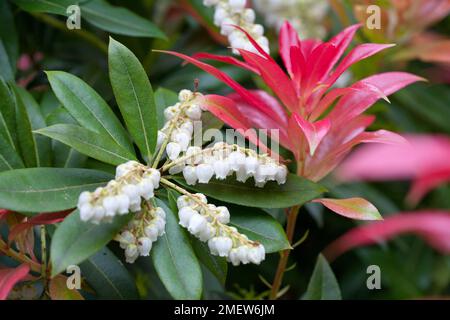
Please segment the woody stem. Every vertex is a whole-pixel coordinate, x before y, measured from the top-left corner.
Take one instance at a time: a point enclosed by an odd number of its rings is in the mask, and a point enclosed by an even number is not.
[[[278,293],[280,289],[282,282],[283,277],[286,269],[289,256],[291,249],[289,249],[282,252],[281,255],[276,272],[271,289],[269,299],[274,300],[278,298]],[[299,212],[300,206],[295,206],[290,208],[287,219],[286,232],[289,243],[292,243],[297,217]]]

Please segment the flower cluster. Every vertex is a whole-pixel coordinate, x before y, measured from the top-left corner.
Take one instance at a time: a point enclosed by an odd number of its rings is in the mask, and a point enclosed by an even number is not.
[[[323,20],[328,10],[329,5],[327,0],[259,0],[253,2],[256,10],[264,17],[266,25],[280,30],[281,27],[284,21],[289,21],[302,39],[311,38],[322,38],[326,35],[326,30],[323,23]]]
[[[215,205],[207,203],[207,198],[202,194],[198,193],[193,195],[188,194],[180,196],[177,201],[179,220],[179,224],[187,229],[187,230],[201,241],[208,243],[211,254],[224,257],[235,266],[241,263],[245,264],[250,263],[258,264],[265,259],[265,249],[263,245],[257,242],[249,240],[247,236],[238,232],[236,228],[227,225],[230,220],[230,215],[228,209],[223,206],[216,207]]]
[[[258,42],[265,52],[269,53],[269,44],[268,40],[264,35],[264,27],[259,24],[255,24],[255,14],[254,10],[250,8],[246,8],[246,0],[204,0],[203,2],[205,6],[215,6],[214,20],[214,24],[220,27],[222,35],[227,36],[230,44],[233,49],[233,53],[239,54],[238,49],[243,49],[257,53],[254,48],[243,33],[234,27],[236,25],[240,27],[246,31]]]
[[[177,173],[182,171],[187,184],[194,185],[197,183],[208,183],[214,175],[217,179],[222,180],[235,173],[237,182],[245,182],[248,178],[253,177],[255,181],[255,185],[259,187],[263,187],[267,181],[276,181],[280,184],[284,184],[286,180],[287,170],[286,166],[277,163],[274,159],[267,155],[260,155],[250,149],[246,149],[239,146],[220,142],[209,148],[203,149],[196,147],[189,147],[185,156],[180,158],[174,162],[172,169],[177,168],[171,172]]]
[[[198,121],[201,120],[202,110],[199,105],[195,103],[196,99],[202,95],[199,93],[193,93],[191,90],[180,90],[179,97],[180,102],[179,102],[172,106],[167,107],[164,111],[166,122],[162,129],[158,131],[158,147],[165,147],[167,155],[170,160],[174,160],[179,156],[181,152],[185,152],[189,146],[192,138],[194,127],[194,121]],[[166,146],[162,146],[165,140],[168,142]]]
[[[108,182],[107,186],[98,188],[93,192],[84,191],[79,195],[78,206],[81,220],[96,223],[111,221],[114,216],[119,215],[124,215],[130,212],[136,212],[141,210],[141,205],[142,199],[148,200],[154,196],[154,189],[159,187],[160,173],[158,170],[147,167],[135,161],[130,161],[117,166],[115,179]]]
[[[120,233],[114,239],[120,242],[120,247],[125,250],[125,254],[126,262],[130,263],[134,263],[139,256],[148,256],[152,247],[152,243],[156,241],[158,237],[163,235],[165,233],[166,215],[165,211],[160,207],[152,207],[149,202],[145,202],[141,211],[136,214],[126,227],[122,229]]]

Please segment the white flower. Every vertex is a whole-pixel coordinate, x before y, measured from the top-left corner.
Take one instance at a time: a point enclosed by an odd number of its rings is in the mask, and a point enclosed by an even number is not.
[[[175,160],[179,155],[181,151],[181,147],[178,143],[174,142],[169,142],[166,148],[166,150],[167,154],[170,160]]]
[[[179,92],[178,99],[183,102],[186,102],[192,99],[193,98],[193,94],[192,91],[185,89],[184,89]]]
[[[191,136],[193,133],[194,126],[192,121],[188,120],[187,120],[180,125],[180,130],[182,130],[186,132]]]
[[[139,255],[142,256],[149,256],[152,246],[152,240],[146,237],[142,237],[138,239],[138,247]]]
[[[126,262],[130,263],[134,263],[134,262],[138,257],[139,256],[138,247],[134,244],[130,244],[126,247],[125,252]]]
[[[180,209],[178,213],[179,217],[179,224],[186,228],[188,228],[189,227],[191,218],[195,215],[198,214],[195,210],[188,206],[185,206]]]
[[[209,223],[207,223],[205,228],[199,232],[198,236],[199,240],[205,242],[212,238],[215,234],[216,233],[216,229]]]
[[[250,262],[254,263],[255,264],[260,264],[261,261],[264,260],[265,256],[265,250],[263,246],[261,245],[256,246],[258,247],[252,247],[248,249],[248,253],[247,256]]]
[[[86,204],[79,205],[80,218],[82,221],[86,221],[90,220],[94,217],[95,211],[94,213],[94,208],[88,203],[84,203]]]
[[[183,175],[188,185],[195,185],[197,181],[196,168],[192,166],[186,166],[183,170]]]
[[[183,196],[178,197],[177,202],[177,206],[179,210],[183,208],[191,205],[192,203],[192,201],[185,195],[181,195]]]
[[[243,10],[244,9],[246,4],[246,0],[229,0],[229,4],[230,6],[233,10],[238,12]]]
[[[137,186],[139,191],[140,196],[147,200],[148,200],[154,196],[154,187],[152,181],[153,180],[146,178],[148,179],[142,179]]]
[[[112,196],[108,196],[104,198],[102,204],[105,210],[105,215],[107,216],[111,216],[111,217],[115,215],[117,211],[118,207],[118,203],[116,199],[117,198]]]
[[[254,156],[247,156],[245,160],[245,169],[247,174],[255,174],[258,168],[259,164],[258,158]]]
[[[219,222],[224,224],[228,224],[230,220],[230,214],[228,208],[224,206],[220,206],[216,208],[217,212],[216,218],[217,218]]]
[[[181,129],[176,129],[172,134],[172,141],[178,143],[180,146],[181,151],[186,151],[190,143],[191,139],[191,135],[186,131]]]
[[[118,205],[118,213],[124,215],[122,214],[127,214],[129,211],[130,201],[129,197],[124,194],[119,194],[116,198]]]
[[[146,226],[144,230],[145,235],[153,242],[157,240],[159,233],[158,227],[154,224],[149,224],[151,225]]]
[[[187,108],[185,112],[188,117],[192,120],[200,120],[201,118],[202,111],[199,105],[192,105],[188,107]]]
[[[206,226],[207,222],[205,217],[197,213],[196,213],[192,215],[192,216],[189,220],[188,231],[193,234],[195,235],[201,232]]]
[[[164,111],[164,116],[166,120],[170,120],[176,116],[176,115],[179,111],[179,107],[175,105],[176,106],[171,106],[166,108]]]
[[[238,151],[234,151],[229,155],[228,159],[230,166],[231,170],[236,171],[238,171],[241,167],[245,165],[246,158],[244,154],[242,152]]]
[[[160,217],[165,220],[166,218],[166,214],[164,210],[160,207],[157,207],[155,210],[156,215]]]
[[[158,130],[157,137],[157,148],[160,148],[162,145],[164,141],[167,137],[167,135],[163,132],[160,130]]]
[[[198,178],[199,183],[208,183],[214,174],[214,170],[212,166],[209,164],[199,164],[196,168],[196,174]]]
[[[278,184],[284,184],[286,181],[286,177],[288,172],[286,167],[284,166],[279,166],[276,173],[275,178]]]
[[[186,157],[190,157],[189,158],[186,162],[188,163],[186,164],[192,164],[192,165],[200,163],[200,162],[202,159],[201,153],[202,149],[199,147],[195,146],[191,146],[187,149],[186,153]]]
[[[216,178],[220,180],[221,180],[225,179],[228,175],[230,171],[230,166],[227,160],[218,160],[214,162],[213,166]]]
[[[227,237],[219,236],[221,237],[216,237],[212,238],[208,241],[208,245],[211,251],[211,253],[219,256],[224,257],[228,256],[233,244],[231,239]]]

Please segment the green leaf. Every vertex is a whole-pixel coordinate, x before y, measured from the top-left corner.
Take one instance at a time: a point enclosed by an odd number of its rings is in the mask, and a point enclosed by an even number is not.
[[[251,240],[260,242],[265,248],[266,253],[278,252],[279,251],[289,249],[291,248],[283,229],[279,222],[270,215],[260,210],[252,208],[246,208],[235,206],[230,206],[229,208],[231,217],[230,224],[237,228],[242,233],[247,235]]]
[[[372,203],[363,198],[357,197],[342,199],[334,199],[328,198],[316,199],[312,202],[316,202],[320,203],[332,211],[341,215],[348,218],[360,220],[381,220],[383,219],[378,210]]]
[[[8,141],[6,141],[4,137],[0,134],[0,172],[3,171],[21,168],[25,167],[20,157],[15,150]]]
[[[137,160],[134,156],[125,149],[118,145],[111,139],[107,137],[79,126],[68,124],[58,124],[35,131],[38,133],[52,138],[64,143],[78,151],[93,158],[116,166],[129,160]]]
[[[106,247],[105,247],[83,262],[80,266],[83,275],[86,279],[91,287],[95,290],[97,298],[102,299],[117,300],[134,299],[138,299],[138,294],[134,279],[132,277],[121,261]]]
[[[34,135],[32,131],[32,127],[28,113],[25,105],[16,87],[13,91],[16,103],[16,116],[17,136],[20,152],[26,166],[29,167],[40,167],[40,160],[38,154],[38,150]]]
[[[394,103],[398,102],[402,105],[399,108],[408,110],[411,113],[416,116],[418,122],[421,126],[428,125],[432,131],[440,130],[450,134],[450,129],[448,125],[448,120],[450,116],[450,110],[448,106],[450,102],[450,96],[448,92],[447,86],[437,85],[432,85],[419,83],[411,86],[396,93],[392,98]],[[423,108],[425,104],[427,108]]]
[[[64,221],[58,227],[55,232],[52,239],[51,248],[52,277],[66,270],[69,265],[76,265],[84,261],[104,247],[108,242],[112,240],[117,233],[126,225],[133,215],[129,214],[124,216],[116,216],[111,223],[94,224],[89,222],[84,222],[80,220],[79,211],[77,210],[64,219]]]
[[[152,251],[152,260],[159,277],[170,294],[176,299],[200,299],[202,291],[202,273],[199,263],[189,242],[189,238],[184,229],[181,228],[178,223],[178,218],[175,213],[166,206],[159,198],[156,203],[166,211],[166,233],[155,242]]]
[[[157,123],[155,102],[152,88],[146,73],[136,56],[130,50],[120,43],[110,38],[108,59],[109,63],[109,75],[115,97],[127,127],[139,148],[143,156],[150,159],[156,145],[157,133]]]
[[[68,168],[64,169],[60,168],[28,168],[2,172],[0,175],[0,207],[11,210],[29,212],[53,212],[72,208],[76,206],[79,194],[85,190],[93,190],[98,187],[104,185],[114,177],[109,174],[94,170]]]
[[[169,106],[173,105],[178,102],[178,96],[174,91],[160,87],[156,90],[154,95],[155,97],[156,110],[157,114],[158,128],[162,128],[166,121],[164,115],[164,110]]]
[[[0,70],[2,71],[2,75],[6,81],[14,81],[14,72],[13,63],[10,59],[6,50],[4,43],[2,39],[0,39]]]
[[[14,76],[15,72],[15,66],[18,56],[19,49],[18,46],[18,35],[15,26],[14,20],[10,8],[8,1],[0,1],[0,40],[8,57],[9,63],[11,68],[11,72]],[[1,70],[5,70],[2,67]],[[12,80],[11,78],[7,80]]]
[[[29,12],[48,13],[56,14],[61,15],[67,15],[66,9],[71,5],[74,5],[88,1],[89,0],[31,0],[33,1],[27,0],[12,0],[13,4],[14,3],[22,9]]]
[[[154,37],[164,39],[166,38],[163,32],[157,28],[154,24],[125,8],[112,6],[108,2],[101,0],[95,0],[82,5],[81,10],[81,17],[93,25],[101,29],[112,33],[136,37]]]
[[[56,167],[71,168],[69,167],[77,168],[84,167],[87,157],[74,149],[59,141],[53,139],[53,166]],[[68,124],[73,124],[75,125],[79,123],[68,113],[64,107],[59,107],[51,112],[46,119],[47,124],[51,126],[52,125],[63,123]]]
[[[191,244],[197,257],[201,263],[211,271],[211,272],[220,282],[223,286],[225,283],[227,274],[228,264],[225,258],[211,255],[207,244],[198,240],[191,236]],[[179,193],[173,190],[169,189],[168,192],[168,198],[171,211],[177,212],[178,210],[176,200],[180,195]]]
[[[20,98],[23,103],[25,107],[30,121],[31,129],[36,130],[46,127],[46,123],[39,106],[33,96],[27,91],[23,88],[16,86],[15,89],[20,96]],[[51,140],[48,138],[43,136],[37,135],[33,133],[33,137],[36,145],[36,150],[38,158],[38,166],[45,167],[51,167]]]
[[[15,100],[13,94],[1,75],[0,77],[0,135],[3,135],[4,139],[10,144],[13,149],[16,149],[17,144],[16,131],[16,111]]]
[[[98,93],[82,80],[75,76],[65,72],[59,71],[46,71],[48,79],[56,96],[65,108],[77,121],[82,126],[99,134],[107,136],[126,149],[131,153],[135,153],[133,147],[129,140],[127,133],[111,109]]]
[[[306,292],[302,299],[309,300],[342,300],[341,294],[338,283],[335,277],[331,268],[325,258],[320,254],[318,258],[312,275],[309,282]]]
[[[194,250],[195,254],[199,260],[220,282],[223,286],[225,283],[227,274],[228,264],[225,258],[212,255],[207,244],[207,243],[202,242],[197,239],[192,239],[191,243]]]
[[[268,182],[264,188],[255,187],[253,179],[249,179],[246,183],[237,182],[233,176],[225,180],[219,180],[213,179],[207,184],[199,184],[192,186],[187,185],[182,177],[174,179],[187,188],[203,193],[219,200],[251,207],[272,208],[281,208],[290,207],[296,205],[301,205],[320,196],[326,189],[316,183],[289,173],[285,184],[279,185],[275,182]]]

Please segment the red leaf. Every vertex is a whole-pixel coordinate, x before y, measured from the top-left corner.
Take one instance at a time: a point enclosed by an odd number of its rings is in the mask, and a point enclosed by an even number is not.
[[[200,103],[203,107],[205,107],[213,114],[222,121],[236,130],[242,135],[246,138],[252,143],[259,147],[263,152],[272,153],[259,139],[256,133],[256,130],[248,130],[252,129],[245,119],[242,116],[238,110],[234,101],[228,98],[222,96],[216,95],[208,95],[204,96]]]
[[[223,62],[226,63],[245,69],[255,73],[256,74],[260,75],[260,74],[259,70],[251,65],[230,56],[217,55],[213,54],[200,52],[193,55],[192,58],[197,59],[206,59]]]
[[[311,123],[304,119],[299,115],[299,114],[295,113],[291,116],[294,118],[295,122],[301,130],[305,136],[308,142],[310,155],[313,156],[316,149],[319,145],[322,140],[329,131],[331,127],[330,119],[326,118],[315,123]],[[291,139],[296,139],[296,137],[291,137]]]
[[[225,73],[212,66],[193,58],[176,52],[160,50],[153,50],[157,52],[161,52],[176,56],[188,62],[193,64],[203,70],[209,73],[232,88],[234,90],[244,99],[251,104],[256,108],[265,113],[278,119],[278,116],[273,112],[261,101],[250,92],[235,81],[229,76]]]
[[[321,203],[330,210],[348,218],[360,220],[383,220],[377,208],[372,204],[368,201],[362,198],[335,199],[330,199],[325,198],[321,199],[316,199],[311,202]]]
[[[350,66],[379,52],[390,47],[394,46],[396,44],[379,44],[367,43],[365,44],[361,44],[351,50],[349,54],[345,56],[334,72],[326,82],[327,85],[331,86]]]
[[[16,239],[22,233],[36,225],[43,225],[54,224],[62,221],[69,213],[73,211],[72,209],[63,211],[51,213],[45,213],[39,214],[28,219],[24,222],[17,224],[12,227],[8,236],[8,240],[10,243]]]
[[[301,46],[297,31],[294,29],[288,21],[285,21],[282,26],[280,30],[279,37],[279,49],[280,55],[286,68],[292,79],[294,78],[297,71],[293,68],[292,64],[295,60],[292,59],[291,54],[291,49],[293,46],[298,48],[301,54],[300,48]]]
[[[298,100],[296,92],[291,81],[275,61],[271,61],[263,58],[259,55],[239,48],[240,53],[245,60],[258,68],[262,77],[267,85],[271,88],[285,106],[292,112],[298,111]]]
[[[8,296],[9,292],[11,291],[15,284],[25,278],[30,270],[30,268],[27,264],[23,264],[15,268],[7,269],[0,269],[0,300],[5,300]]]
[[[437,250],[445,254],[450,254],[450,211],[418,211],[420,212],[402,213],[389,217],[382,221],[354,228],[330,244],[324,251],[325,256],[330,260],[333,260],[344,253],[358,247],[372,244],[390,239],[400,234],[407,233],[412,233],[421,237]]]

